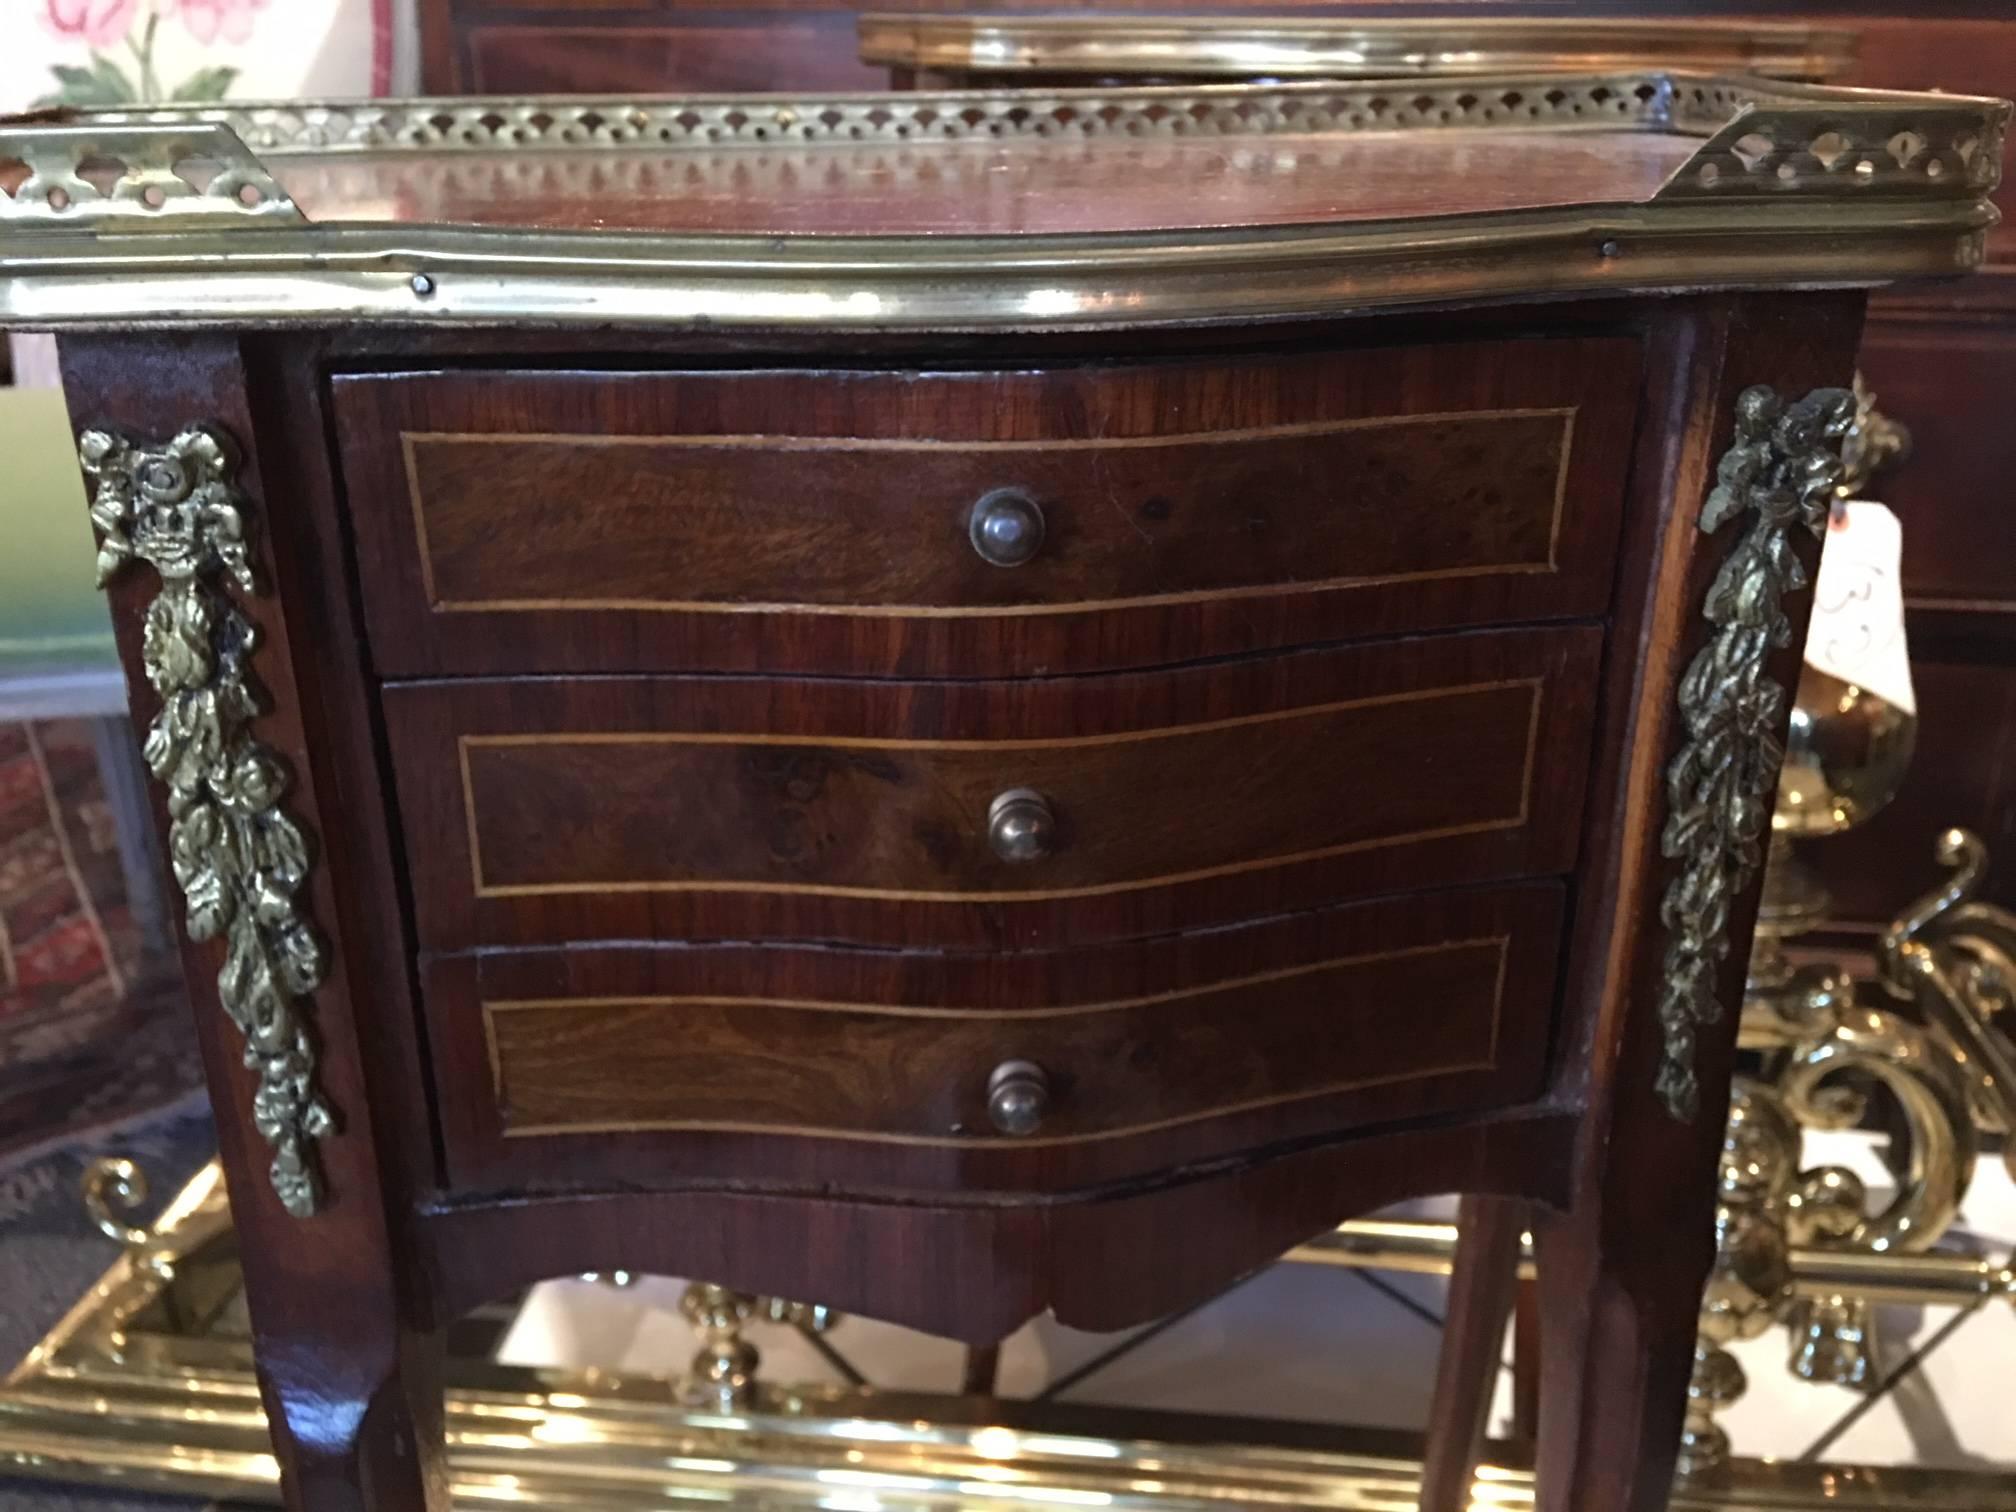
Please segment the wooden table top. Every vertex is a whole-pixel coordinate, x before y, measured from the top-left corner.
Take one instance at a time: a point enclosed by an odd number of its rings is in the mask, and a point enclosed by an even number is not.
[[[1386,132],[1267,139],[963,141],[914,147],[846,146],[550,152],[534,156],[425,152],[276,161],[273,175],[311,222],[381,222],[762,235],[1021,235],[1331,224],[1645,201],[1691,156],[1694,142],[1620,130],[1567,136],[1536,131],[1495,134]]]

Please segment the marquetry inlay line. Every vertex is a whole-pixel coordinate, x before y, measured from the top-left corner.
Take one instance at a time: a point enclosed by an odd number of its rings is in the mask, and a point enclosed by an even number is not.
[[[1574,436],[1580,407],[1570,406],[1562,414],[1562,428],[1559,440],[1559,454],[1555,487],[1550,516],[1545,571],[1559,571],[1559,545],[1573,454]]]
[[[1494,982],[1492,1007],[1485,1062],[1488,1066],[1496,1067],[1499,1050],[1504,995],[1509,975],[1510,949],[1510,936],[1502,935],[1493,938],[1498,949],[1497,966]]]
[[[485,1016],[500,1012],[618,1007],[760,1007],[800,1011],[919,1018],[1021,1022],[1088,1016],[1171,1003],[1264,985],[1277,984],[1333,970],[1438,955],[1465,948],[1504,944],[1510,937],[1502,934],[1451,940],[1335,958],[1221,979],[1213,982],[1128,997],[1035,1008],[961,1007],[731,994],[656,995],[652,994],[485,999]]]
[[[775,613],[897,618],[996,618],[1090,612],[1118,608],[1218,601],[1280,593],[1398,585],[1496,575],[1556,573],[1577,405],[1362,417],[1274,426],[1136,437],[1030,440],[949,440],[934,438],[833,438],[751,434],[707,435],[594,435],[563,433],[400,432],[400,443],[426,604],[435,612],[641,611],[750,614]],[[559,444],[580,447],[647,447],[778,451],[1011,453],[1138,449],[1274,441],[1382,428],[1537,418],[1560,419],[1559,460],[1544,560],[1477,564],[1394,573],[1291,580],[1123,597],[1000,605],[961,605],[534,596],[446,600],[439,590],[419,473],[418,446],[427,443],[470,445]]]
[[[1396,954],[1454,953],[1468,949],[1495,948],[1496,964],[1485,1055],[1414,1067],[1406,1070],[1330,1082],[1295,1092],[1214,1105],[1176,1116],[1083,1133],[1048,1136],[997,1136],[979,1133],[953,1136],[911,1135],[808,1124],[780,1124],[738,1120],[603,1120],[506,1126],[501,1129],[505,1139],[597,1134],[650,1133],[719,1133],[788,1136],[906,1146],[971,1148],[982,1145],[1019,1148],[1087,1144],[1134,1136],[1219,1118],[1394,1084],[1495,1070],[1508,968],[1510,935],[1454,942]],[[484,1019],[501,1125],[504,1113],[504,1073],[488,1003]],[[1330,967],[1379,962],[1381,956],[1325,962]],[[613,1004],[682,1000],[610,999]],[[759,999],[722,999],[722,1003],[757,1003]]]
[[[867,900],[928,902],[1037,901],[1104,895],[1238,874],[1393,846],[1520,828],[1529,820],[1545,678],[1531,677],[1399,693],[1147,730],[1064,737],[988,741],[871,738],[713,732],[595,732],[457,736],[457,751],[474,896],[492,898],[592,893],[705,892],[844,897]],[[485,880],[471,761],[471,750],[483,748],[626,744],[771,745],[828,749],[1013,751],[1118,745],[1420,701],[1458,698],[1522,688],[1529,696],[1528,726],[1516,811],[1509,816],[1350,841],[1330,846],[1128,880],[1053,889],[952,891],[870,888],[850,885],[729,880],[627,880],[492,884]]]

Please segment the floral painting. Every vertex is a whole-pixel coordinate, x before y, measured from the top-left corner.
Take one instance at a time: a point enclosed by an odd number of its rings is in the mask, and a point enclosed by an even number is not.
[[[409,89],[414,52],[410,8],[400,8],[402,25],[395,25],[395,0],[6,0],[29,23],[0,54],[0,113],[33,105],[90,108],[161,102],[314,95],[332,98],[380,94],[403,82]]]
[[[250,40],[257,16],[272,0],[41,0],[43,25],[62,39],[84,43],[88,62],[51,64],[56,88],[39,103],[89,107],[158,100],[189,101],[223,99],[240,70],[230,64],[204,64],[174,80],[164,80],[157,64],[157,49],[164,25],[184,27],[194,40],[207,47],[221,39],[238,44]]]

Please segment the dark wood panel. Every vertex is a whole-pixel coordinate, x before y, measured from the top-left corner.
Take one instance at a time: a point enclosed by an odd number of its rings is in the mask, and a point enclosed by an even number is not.
[[[1510,1102],[1537,1093],[1547,1052],[1563,901],[1557,883],[1426,895],[1188,936],[1082,950],[959,955],[752,945],[623,946],[434,957],[425,972],[431,1040],[441,1049],[452,1170],[463,1185],[556,1177],[588,1182],[673,1181],[731,1168],[739,1179],[804,1183],[860,1181],[979,1190],[1042,1190],[1107,1181],[1365,1123]],[[1050,1104],[1039,1129],[1020,1138],[996,1132],[985,1109],[990,1073],[1010,1060],[1032,1061],[1048,1079]]]
[[[657,92],[765,91],[781,88],[851,91],[886,87],[886,71],[859,62],[852,13],[772,10],[685,10],[674,25],[640,24],[626,16],[605,25],[519,23],[479,24],[467,28],[461,43],[467,58],[460,92],[515,94],[578,93],[614,89]]]
[[[423,938],[435,947],[580,938],[785,937],[924,942],[1092,939],[1166,929],[1406,886],[1565,871],[1571,866],[1601,633],[1591,627],[1492,632],[1255,658],[1170,672],[964,684],[656,679],[395,685],[384,694]],[[995,856],[987,836],[991,799],[1024,786],[1041,791],[1055,816],[1050,855],[1016,863]]]
[[[858,64],[855,25],[857,11],[1055,11],[1054,0],[1001,0],[982,8],[966,0],[801,0],[797,5],[723,8],[717,0],[555,0],[531,7],[519,0],[422,0],[423,82],[430,91],[594,90],[885,87],[888,73]],[[1731,17],[1849,26],[1864,34],[1854,83],[2006,94],[2011,43],[2005,34],[2016,10],[2000,0],[1922,0],[1907,7],[1829,0],[1784,0],[1760,9],[1737,0],[1616,0],[1592,6],[1565,0],[1332,0],[1331,11],[1357,17],[1404,16],[1443,18],[1458,30],[1466,17],[1512,15],[1573,20],[1591,15],[1670,18]],[[1160,0],[1104,0],[1103,10],[1151,12],[1218,11],[1236,15],[1283,10],[1274,0],[1210,0],[1199,5]],[[767,27],[775,42],[759,49],[729,42],[734,24],[746,18]],[[690,42],[681,34],[690,26],[699,35]],[[625,39],[610,46],[611,30]]]
[[[884,440],[794,435],[621,437],[405,434],[430,607],[447,612],[606,608],[871,612],[916,617],[947,611],[1008,613],[1278,592],[1321,585],[1557,572],[1553,559],[1574,411],[1568,407],[1377,421],[1351,420],[1157,437],[1043,442]],[[968,538],[972,509],[992,494],[1002,510],[1040,510],[1042,543],[1025,563],[990,564]],[[789,415],[794,383],[767,402]]]
[[[431,1294],[442,1321],[546,1277],[631,1267],[667,1274],[710,1276],[739,1289],[784,1296],[816,1296],[836,1307],[970,1342],[993,1343],[1047,1307],[1069,1326],[1103,1332],[1144,1323],[1209,1296],[1343,1219],[1421,1193],[1424,1172],[1464,1191],[1503,1191],[1558,1203],[1565,1200],[1575,1120],[1562,1112],[1521,1109],[1357,1134],[1353,1139],[1292,1149],[1257,1163],[1222,1164],[1177,1183],[1135,1184],[1068,1202],[1012,1203],[822,1191],[814,1201],[799,1195],[680,1185],[677,1191],[606,1189],[502,1194],[439,1206],[425,1214],[417,1266],[435,1279]]]
[[[1520,826],[1533,790],[1542,686],[1537,679],[1377,696],[1200,724],[1050,741],[908,742],[872,738],[822,744],[815,735],[611,734],[462,737],[460,746],[479,897],[639,888],[827,893],[943,902],[1122,891],[1451,834]],[[1035,793],[1054,812],[1052,852],[1027,862],[1001,858],[989,845],[990,801],[1018,789]],[[1406,780],[1406,774],[1461,746],[1466,777],[1446,791]]]
[[[1175,661],[1315,638],[1599,614],[1607,604],[1640,356],[1631,339],[1584,337],[1144,364],[979,372],[882,373],[869,371],[446,373],[338,377],[336,403],[378,666],[390,674],[591,670],[841,670],[988,675]],[[1044,513],[1045,537],[1033,560],[1008,568],[983,561],[967,537],[972,505],[1002,487],[1023,490]]]
[[[1892,14],[1855,17],[1850,23],[1860,34],[1856,65],[1846,82],[1876,87],[1968,93],[2002,97],[2016,96],[2016,27],[2006,15],[1995,19],[1985,5],[1969,19]],[[2016,231],[2006,219],[2016,201],[2007,185],[1995,196],[2006,220],[1990,231],[1988,258],[1993,264],[2016,262]]]
[[[1878,477],[1870,490],[1897,508],[1905,528],[1902,570],[1906,598],[1913,606],[2005,615],[2016,633],[2016,511],[2005,505],[2016,470],[2016,428],[2007,424],[2006,411],[2016,387],[2016,329],[2006,321],[1926,313],[1872,317],[1865,335],[1861,364],[1884,412],[1908,425],[1914,442],[1910,458]]]

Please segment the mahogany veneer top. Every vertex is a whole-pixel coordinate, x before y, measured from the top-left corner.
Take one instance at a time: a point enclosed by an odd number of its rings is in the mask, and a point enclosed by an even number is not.
[[[990,234],[1125,231],[1343,222],[1644,201],[1699,145],[1686,138],[1637,131],[1543,132],[1455,130],[1240,138],[1049,140],[776,148],[399,152],[270,162],[276,177],[312,221],[430,223],[734,234]]]

